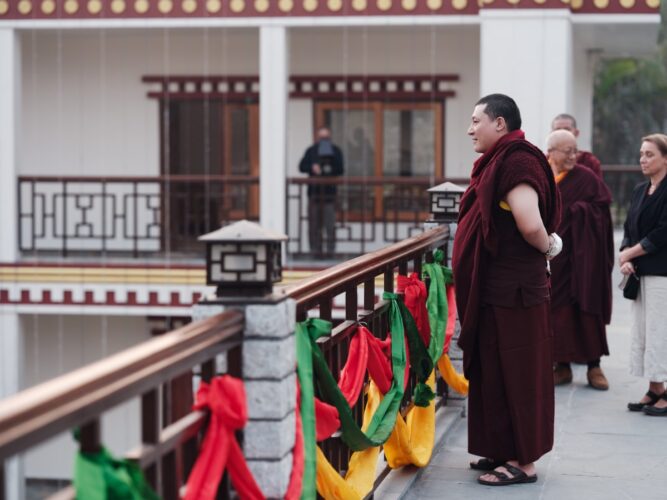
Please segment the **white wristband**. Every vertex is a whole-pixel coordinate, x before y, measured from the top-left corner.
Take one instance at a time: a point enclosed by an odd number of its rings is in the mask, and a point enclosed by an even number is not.
[[[559,235],[554,232],[549,235],[549,247],[545,254],[546,258],[553,258],[557,256],[562,250],[562,240]]]

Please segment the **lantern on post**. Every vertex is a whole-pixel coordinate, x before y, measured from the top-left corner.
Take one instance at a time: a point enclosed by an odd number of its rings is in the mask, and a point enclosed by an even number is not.
[[[267,230],[253,222],[242,220],[226,226],[198,238],[206,244],[206,277],[208,285],[216,285],[216,297],[246,296],[260,296],[270,294],[274,284],[282,279],[282,257],[281,242],[287,240],[287,236]]]
[[[428,189],[430,200],[430,212],[431,216],[427,224],[432,225],[457,222],[458,218],[460,203],[462,195],[466,189],[450,182],[446,182]]]

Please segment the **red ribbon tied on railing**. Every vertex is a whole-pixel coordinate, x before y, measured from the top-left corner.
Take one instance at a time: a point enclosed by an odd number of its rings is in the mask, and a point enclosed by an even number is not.
[[[188,479],[184,500],[214,500],[223,472],[227,468],[234,487],[241,498],[251,500],[261,500],[265,498],[248,468],[242,452],[235,436],[235,431],[244,427],[248,418],[244,386],[241,380],[225,375],[213,379],[210,384],[202,382],[197,393],[197,399],[193,409],[198,410],[209,410],[210,420],[200,454]]]
[[[397,280],[397,293],[404,293],[404,302],[407,308],[413,316],[416,325],[425,346],[429,346],[431,335],[428,313],[426,306],[427,292],[425,284],[415,272],[407,276],[398,275]]]

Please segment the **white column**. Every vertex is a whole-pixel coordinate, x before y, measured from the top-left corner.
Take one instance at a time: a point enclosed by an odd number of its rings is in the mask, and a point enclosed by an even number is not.
[[[21,97],[20,91],[21,71],[20,35],[13,29],[0,29],[0,96],[0,201],[0,219],[3,225],[2,236],[0,240],[0,262],[15,262],[17,257],[17,209],[16,204],[17,174],[16,143]],[[0,320],[0,400],[19,391],[23,352],[19,316],[14,312],[1,312]],[[5,497],[11,500],[24,498],[22,458],[14,457],[4,463],[6,476]]]
[[[0,29],[0,90],[0,146],[0,211],[0,218],[3,226],[0,241],[0,262],[15,262],[17,255],[17,199],[16,195],[17,185],[17,169],[16,146],[21,95],[20,90],[21,73],[20,58],[20,39],[17,30],[10,29]]]
[[[20,325],[19,315],[11,310],[0,314],[0,400],[19,392],[23,360],[22,335]],[[12,500],[19,500],[25,498],[24,491],[24,484],[23,461],[21,456],[15,456],[5,462],[6,483],[5,488],[5,498]]]
[[[530,141],[542,148],[549,132],[552,118],[561,112],[572,112],[572,65],[572,29],[569,11],[565,9],[551,10],[532,9],[528,10],[505,10],[485,9],[481,12],[480,45],[480,92],[482,96],[492,93],[504,93],[515,99],[521,111],[523,122],[522,127]]]
[[[289,68],[288,53],[288,32],[284,26],[261,26],[260,31],[260,224],[265,228],[286,234],[285,214],[286,204],[287,113]]]
[[[578,140],[578,148],[590,151],[592,147],[593,119],[593,102],[594,92],[595,70],[596,64],[599,56],[598,52],[580,47],[573,52],[573,98],[572,107],[569,113],[575,116],[580,134]]]

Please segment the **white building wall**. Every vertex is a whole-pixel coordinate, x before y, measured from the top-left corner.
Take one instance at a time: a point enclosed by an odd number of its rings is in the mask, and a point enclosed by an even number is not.
[[[136,317],[36,315],[22,315],[20,320],[24,346],[23,373],[23,388],[29,387],[90,363],[149,339],[150,333],[146,318]],[[24,455],[25,477],[51,479],[72,477],[77,447],[71,433],[66,432],[33,449]],[[102,443],[116,455],[120,455],[139,444],[140,434],[140,405],[138,398],[106,412],[102,420]]]
[[[458,74],[461,80],[451,84],[457,95],[447,100],[444,118],[444,150],[445,174],[450,177],[468,177],[475,155],[465,133],[473,105],[479,97],[479,28],[475,26],[418,26],[414,27],[315,28],[294,29],[291,35],[291,57],[290,62],[292,74],[353,74],[357,75],[376,74]],[[306,140],[304,147],[312,140],[313,113],[307,106],[300,106],[296,116],[290,116],[290,123],[307,123],[311,132],[300,141]],[[303,152],[290,148],[290,168]]]
[[[572,108],[569,113],[575,116],[580,134],[578,138],[578,148],[585,150],[590,151],[592,147],[593,121],[593,99],[594,93],[595,67],[597,57],[596,52],[588,49],[584,46],[577,43],[577,37],[575,37],[573,56],[573,99]]]
[[[314,110],[313,101],[309,99],[290,99],[288,103],[288,125],[287,164],[286,169],[288,178],[299,175],[298,164],[302,157],[306,148],[312,144],[314,138],[313,123],[313,114]]]
[[[36,31],[23,32],[23,73],[22,126],[18,141],[22,155],[18,168],[19,175],[159,175],[159,129],[158,100],[146,97],[151,87],[141,82],[142,76],[170,74],[193,75],[221,74],[258,75],[258,45],[257,30],[250,29],[198,30],[101,30],[97,32],[50,32]]]
[[[535,10],[486,10],[481,13],[481,45],[480,50],[481,94],[502,93],[509,95],[515,99],[521,111],[523,122],[522,128],[526,133],[527,139],[540,147],[544,147],[546,137],[550,131],[551,121],[555,115],[572,108],[572,29],[569,10]]]
[[[158,101],[145,95],[152,87],[141,82],[141,76],[168,74],[198,75],[217,74],[259,75],[258,31],[254,29],[199,30],[176,30],[73,32],[26,31],[23,36],[22,65],[23,90],[22,107],[23,122],[18,139],[22,156],[18,166],[19,175],[159,175],[159,130]],[[467,175],[474,155],[464,134],[471,106],[479,96],[479,34],[477,26],[419,27],[290,29],[290,74],[382,74],[451,73],[460,75],[460,82],[451,84],[457,96],[447,100],[445,119],[445,163],[447,176]],[[288,151],[288,176],[296,172],[296,163],[312,137],[312,101],[291,100],[288,113],[290,125]]]

